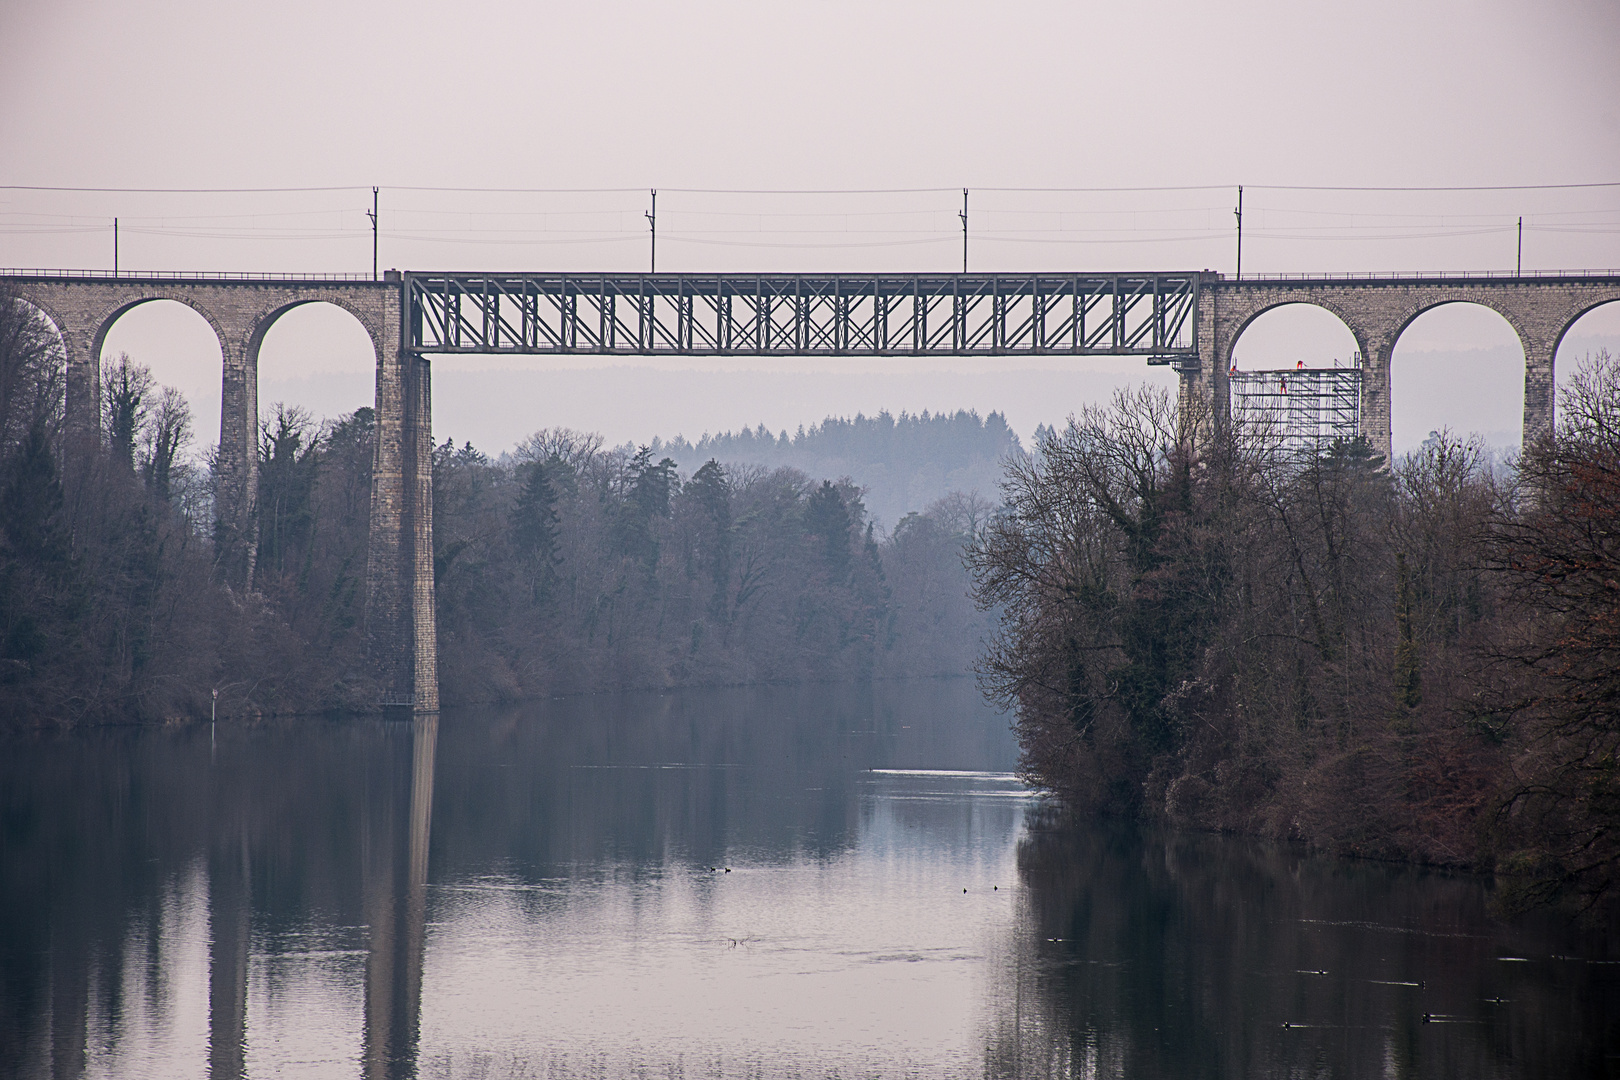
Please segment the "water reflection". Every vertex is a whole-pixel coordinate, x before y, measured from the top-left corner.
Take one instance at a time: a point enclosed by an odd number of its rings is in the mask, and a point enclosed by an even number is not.
[[[1129,830],[1075,830],[1037,824],[1019,844],[1019,870],[1028,887],[1020,917],[1019,964],[1003,974],[1032,1016],[997,1032],[994,1072],[1017,1076],[1222,1077],[1538,1077],[1605,1076],[1620,1072],[1620,969],[1604,935],[1583,934],[1561,919],[1541,916],[1503,925],[1489,917],[1486,892],[1477,880],[1419,869],[1312,857],[1284,846],[1202,836],[1152,835]]]
[[[786,688],[579,699],[409,721],[317,721],[237,727],[108,730],[0,741],[0,1076],[776,1076],[1550,1076],[1613,1073],[1620,1006],[1604,947],[1547,920],[1493,924],[1480,883],[1404,869],[1316,860],[1267,845],[1056,828],[1010,774],[1016,755],[1004,721],[986,712],[966,682],[890,686]]]
[[[426,926],[428,863],[439,717],[435,712],[413,720],[408,785],[389,784],[371,803],[383,813],[367,817],[363,853],[365,917],[370,930],[365,985],[364,1075],[372,1079],[414,1074],[417,1053]]]

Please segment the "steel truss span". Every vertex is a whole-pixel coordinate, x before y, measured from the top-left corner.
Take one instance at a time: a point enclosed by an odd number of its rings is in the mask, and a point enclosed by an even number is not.
[[[1019,275],[1015,274],[883,275],[406,274],[409,349],[421,353],[808,356],[1122,355],[1166,363],[1194,359],[1200,274]]]

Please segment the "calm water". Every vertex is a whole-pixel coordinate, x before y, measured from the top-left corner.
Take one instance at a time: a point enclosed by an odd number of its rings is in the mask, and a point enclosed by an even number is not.
[[[966,682],[586,698],[416,721],[340,721],[98,732],[0,741],[0,1073],[7,1076],[906,1077],[1547,1077],[1620,1075],[1620,957],[1550,918],[1494,923],[1480,882],[1404,868],[1339,863],[1264,844],[1064,828],[1011,775],[1017,748]]]

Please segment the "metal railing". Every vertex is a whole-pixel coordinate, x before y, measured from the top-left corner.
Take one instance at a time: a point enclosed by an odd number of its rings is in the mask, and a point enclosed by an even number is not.
[[[1211,275],[1218,283],[1224,285],[1274,281],[1345,281],[1484,280],[1505,281],[1524,279],[1620,279],[1620,269],[1565,269],[1561,270],[1502,271],[1494,270],[1472,271],[1401,271],[1306,273],[1246,273],[1239,279],[1222,274]]]
[[[114,281],[136,281],[149,280],[182,281],[195,280],[237,282],[277,281],[371,283],[373,279],[369,273],[214,272],[200,271],[152,271],[30,268],[0,268],[0,278],[59,278]]]
[[[997,355],[1039,354],[1179,357],[1193,354],[1200,274],[947,274],[925,275],[418,274],[406,273],[409,347],[425,353],[844,356]]]

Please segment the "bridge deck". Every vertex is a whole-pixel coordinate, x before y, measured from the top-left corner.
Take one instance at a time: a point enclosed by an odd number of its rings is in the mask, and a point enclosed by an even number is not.
[[[1140,356],[1163,361],[1196,355],[1195,326],[1201,274],[1083,275],[1034,274],[944,275],[436,274],[403,274],[408,300],[410,347],[428,353],[846,356],[1008,355],[1029,354]]]

